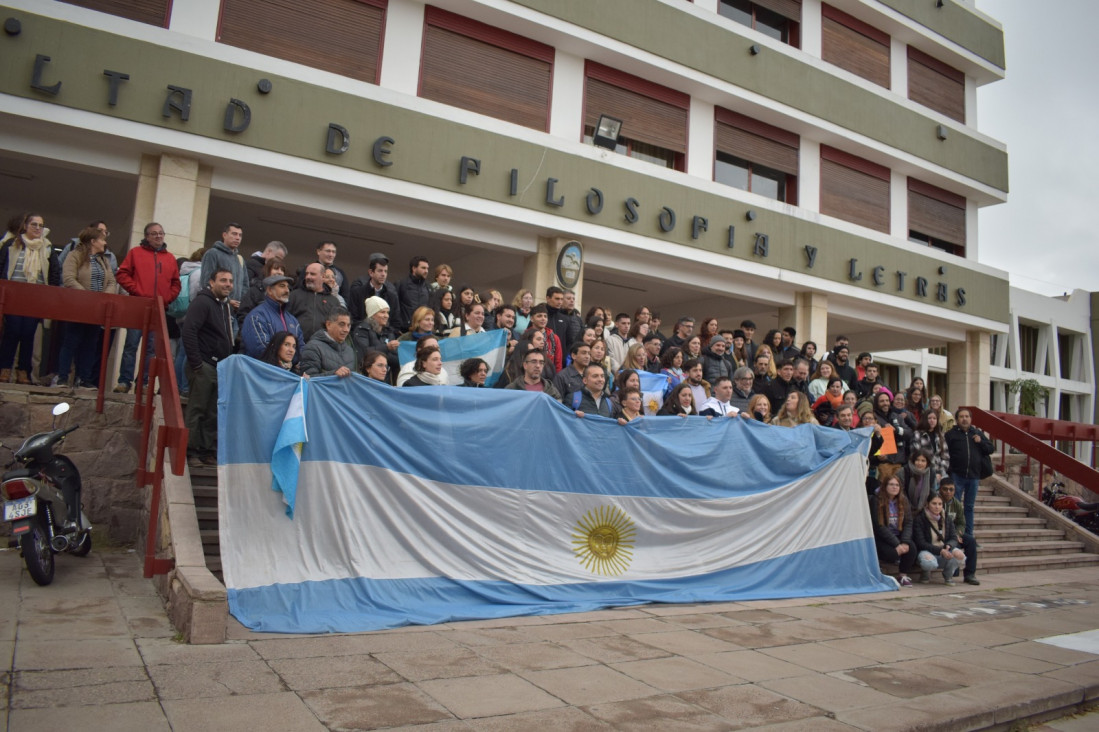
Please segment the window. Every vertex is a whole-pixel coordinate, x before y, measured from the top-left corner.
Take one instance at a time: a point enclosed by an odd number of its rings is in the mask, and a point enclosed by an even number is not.
[[[1020,324],[1019,329],[1020,359],[1020,366],[1022,371],[1034,373],[1038,373],[1037,364],[1037,353],[1039,334],[1039,328]]]
[[[945,400],[948,389],[948,378],[946,373],[933,371],[929,371],[926,380],[927,391],[924,397],[926,402],[932,395],[941,395]]]
[[[908,50],[908,98],[957,121],[965,123],[965,78],[964,73],[910,46]]]
[[[822,4],[822,59],[883,87],[890,88],[891,83],[890,68],[890,36],[883,32],[827,4]]]
[[[377,83],[382,32],[385,16],[386,0],[312,0],[306,4],[299,0],[223,0],[217,38],[220,42],[371,83]]]
[[[167,27],[169,22],[171,0],[63,0],[64,2],[140,22],[162,27]]]
[[[743,25],[747,26],[779,41],[796,47],[800,46],[799,25],[801,14],[801,0],[719,0],[718,10],[719,14]]]
[[[797,135],[725,109],[717,108],[715,112],[715,159],[714,180],[721,183],[787,203],[796,204],[799,139]]]
[[[821,145],[821,213],[832,216],[886,233],[890,232],[890,169],[825,145]]]
[[[966,201],[964,197],[949,192],[913,178],[908,178],[908,214],[909,240],[925,244],[958,256],[965,256],[966,234]]]
[[[423,97],[542,131],[548,130],[552,70],[554,48],[428,5],[426,9],[423,51],[419,94]]]
[[[586,67],[584,129],[584,140],[590,142],[600,115],[606,114],[623,121],[617,152],[665,167],[681,171],[685,170],[689,97],[685,94],[588,60]]]

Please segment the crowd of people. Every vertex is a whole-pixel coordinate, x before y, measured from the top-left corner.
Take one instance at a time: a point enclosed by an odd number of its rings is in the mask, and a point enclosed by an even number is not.
[[[629,314],[593,305],[582,316],[572,290],[550,286],[542,299],[523,288],[508,302],[498,290],[480,290],[456,280],[453,268],[415,255],[398,281],[391,282],[387,255],[371,254],[366,273],[354,279],[337,264],[338,244],[322,240],[305,266],[291,271],[286,244],[273,240],[246,258],[240,251],[245,231],[238,223],[227,223],[215,244],[178,260],[166,250],[164,227],[154,222],[144,226],[142,240],[118,263],[107,246],[107,223],[95,220],[62,249],[52,246],[41,215],[25,214],[12,219],[0,246],[0,279],[165,299],[181,394],[186,396],[191,465],[216,465],[217,363],[237,352],[305,377],[359,375],[398,387],[447,386],[486,388],[493,373],[485,359],[468,359],[459,366],[460,382],[452,384],[440,351],[440,341],[497,330],[506,331],[506,364],[493,383],[496,388],[542,392],[573,410],[577,417],[603,416],[625,424],[647,416],[749,419],[786,428],[809,424],[845,430],[873,428],[867,490],[879,559],[898,566],[900,585],[912,584],[908,574],[919,563],[924,582],[938,569],[949,584],[964,567],[964,581],[977,585],[973,515],[982,458],[993,451],[992,441],[972,425],[970,411],[960,407],[953,415],[918,376],[903,390],[884,383],[869,351],[851,359],[848,338],[838,335],[829,352],[821,354],[812,340],[797,344],[795,328],[771,329],[756,343],[756,324],[745,318],[736,328],[712,318],[679,317],[665,336],[660,314],[642,305]],[[45,360],[48,383],[63,386],[78,388],[96,387],[103,339],[99,325],[57,324],[38,342],[39,320],[5,315],[0,346],[0,381],[31,382],[33,356]],[[130,329],[126,335],[115,392],[131,391],[143,331]],[[397,350],[406,341],[414,345],[415,358],[402,365]],[[149,334],[145,358],[153,354],[154,338]],[[56,370],[47,352],[56,346]]]

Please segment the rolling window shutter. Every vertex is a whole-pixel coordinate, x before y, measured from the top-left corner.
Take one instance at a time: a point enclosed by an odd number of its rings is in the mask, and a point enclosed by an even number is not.
[[[162,27],[167,27],[169,19],[170,0],[63,0],[64,2],[140,22]]]
[[[908,98],[960,122],[965,122],[965,78],[963,73],[909,46],[908,51]]]
[[[888,89],[891,83],[890,72],[890,37],[858,20],[827,5],[822,5],[822,59]]]
[[[914,179],[908,178],[908,201],[909,229],[954,244],[964,246],[966,242],[966,200],[962,197]]]
[[[385,3],[356,0],[223,0],[218,38],[220,42],[371,83],[377,83],[381,37],[385,13]]]
[[[801,0],[751,0],[755,5],[767,9],[793,21],[800,22],[801,18]]]
[[[420,86],[420,95],[426,98],[539,130],[548,130],[553,51],[551,47],[430,7],[427,12]]]
[[[588,62],[585,92],[585,126],[595,127],[601,114],[605,114],[623,120],[622,137],[660,147],[681,154],[686,154],[687,125],[689,96],[621,72]]]
[[[821,213],[887,233],[890,229],[890,175],[888,169],[823,145],[821,149]]]
[[[718,108],[716,114],[715,137],[715,146],[717,150],[790,175],[798,175],[798,136],[794,134],[724,109]]]

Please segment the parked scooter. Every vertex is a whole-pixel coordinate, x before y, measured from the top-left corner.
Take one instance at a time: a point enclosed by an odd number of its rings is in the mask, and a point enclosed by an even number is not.
[[[1043,502],[1047,505],[1078,524],[1094,533],[1099,533],[1099,502],[1084,502],[1080,497],[1064,493],[1064,484],[1060,482],[1053,482],[1043,490]]]
[[[91,526],[82,510],[80,477],[77,468],[67,456],[54,454],[54,450],[68,434],[80,427],[75,425],[33,435],[25,440],[21,447],[13,452],[13,459],[0,479],[0,493],[3,499],[3,520],[12,523],[12,537],[18,540],[29,574],[38,585],[48,585],[53,581],[55,568],[54,554],[64,552],[79,556],[86,556],[91,550]],[[54,417],[52,428],[56,426],[59,417],[69,411],[69,403],[59,403],[52,410]]]

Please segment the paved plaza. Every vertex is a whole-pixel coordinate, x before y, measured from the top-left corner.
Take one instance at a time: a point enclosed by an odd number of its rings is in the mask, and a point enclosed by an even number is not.
[[[230,619],[229,642],[215,647],[179,644],[150,581],[142,579],[140,557],[124,550],[92,553],[87,559],[59,556],[55,584],[42,589],[29,580],[16,550],[0,551],[0,653],[4,654],[6,715],[0,718],[0,730],[107,729],[115,731],[398,729],[436,730],[765,729],[788,730],[982,729],[1047,711],[1067,709],[1099,696],[1099,655],[1079,650],[1073,638],[1064,649],[1034,639],[1099,629],[1099,568],[982,576],[983,586],[918,585],[897,593],[776,601],[650,606],[576,614],[471,622],[348,635],[290,636],[251,633]],[[1089,729],[1094,717],[1052,723],[1051,730]]]

